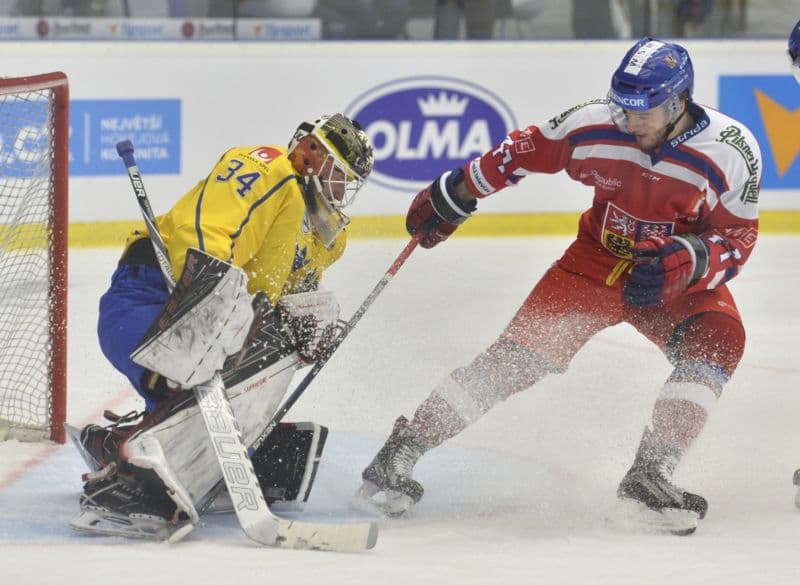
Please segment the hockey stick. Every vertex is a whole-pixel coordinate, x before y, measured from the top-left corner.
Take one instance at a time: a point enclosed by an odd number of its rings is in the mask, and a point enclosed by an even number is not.
[[[377,524],[365,523],[339,525],[299,522],[282,519],[272,514],[267,505],[246,448],[243,442],[238,422],[228,400],[220,374],[218,371],[211,380],[194,388],[194,392],[222,473],[224,482],[230,494],[239,498],[234,510],[245,534],[259,544],[278,547],[344,551],[350,552],[372,548],[377,540]],[[117,152],[124,162],[168,288],[173,290],[175,281],[165,245],[156,224],[155,218],[134,155],[132,142],[127,140],[117,144]],[[171,541],[176,542],[191,530],[192,524],[188,524],[172,534]],[[192,511],[195,522],[197,517],[196,509]]]
[[[323,358],[317,361],[272,417],[270,421],[254,443],[251,452],[258,448],[266,439],[306,390],[348,335],[352,331],[371,305],[400,269],[417,246],[425,233],[419,232],[408,243],[370,293],[345,325],[341,332],[335,339]],[[222,490],[223,484],[221,480],[214,486],[204,502],[199,512],[201,515],[206,512]]]
[[[323,358],[315,363],[311,369],[287,398],[283,404],[273,416],[268,425],[257,439],[254,445],[258,447],[292,407],[323,368],[344,340],[355,327],[371,305],[400,269],[419,243],[425,233],[419,232],[408,243],[370,293],[356,311],[332,344]]]

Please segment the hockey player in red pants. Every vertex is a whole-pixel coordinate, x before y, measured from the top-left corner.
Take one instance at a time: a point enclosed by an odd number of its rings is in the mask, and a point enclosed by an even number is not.
[[[406,216],[409,234],[424,233],[420,245],[429,248],[443,241],[476,210],[477,201],[520,181],[529,174],[563,172],[594,190],[593,205],[581,216],[577,238],[539,281],[497,340],[471,362],[448,375],[417,408],[411,420],[399,416],[387,441],[364,471],[360,495],[389,515],[400,515],[423,496],[423,487],[412,475],[413,466],[422,455],[470,426],[496,403],[530,387],[549,374],[564,372],[577,351],[599,330],[624,322],[631,324],[661,350],[674,368],[662,387],[630,469],[618,486],[618,496],[673,533],[691,534],[708,509],[706,500],[671,483],[674,469],[702,429],[743,353],[746,331],[726,283],[738,274],[755,246],[758,231],[757,212],[761,167],[760,150],[752,133],[738,121],[692,101],[693,67],[687,51],[678,45],[644,37],[629,50],[612,77],[607,99],[586,102],[540,124],[512,131],[501,144],[463,166],[443,174],[415,197]]]
[[[790,68],[796,81],[800,84],[800,20],[791,31],[788,41],[788,55],[790,62]],[[800,468],[794,472],[794,483],[798,488],[795,498],[795,504],[800,509]]]

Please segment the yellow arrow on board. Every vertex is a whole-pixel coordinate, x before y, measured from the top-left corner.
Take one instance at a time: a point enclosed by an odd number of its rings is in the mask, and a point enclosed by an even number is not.
[[[770,148],[773,154],[779,177],[783,177],[792,165],[800,150],[800,108],[790,111],[757,88],[755,92],[757,104],[761,114]]]

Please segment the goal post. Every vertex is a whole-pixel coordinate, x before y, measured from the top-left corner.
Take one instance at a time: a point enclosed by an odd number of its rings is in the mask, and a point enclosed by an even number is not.
[[[66,397],[67,245],[68,223],[69,101],[68,79],[64,73],[57,72],[17,78],[0,78],[0,439],[65,441]]]

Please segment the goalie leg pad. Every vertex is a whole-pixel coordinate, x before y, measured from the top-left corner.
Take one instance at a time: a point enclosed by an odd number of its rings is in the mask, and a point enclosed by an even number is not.
[[[186,494],[185,499],[196,507],[220,479],[221,474],[213,446],[209,440],[202,414],[191,393],[186,392],[186,405],[158,424],[132,436],[122,447],[122,457],[132,464],[151,468],[178,494]],[[296,354],[292,353],[266,368],[226,389],[231,405],[239,423],[245,445],[252,445],[269,422],[277,409],[300,362]],[[154,466],[151,461],[163,459],[164,465]]]
[[[121,485],[116,470],[93,474],[95,480],[88,489],[94,494],[93,499],[83,498],[81,513],[72,523],[74,529],[86,532],[152,539],[179,538],[198,522],[197,510],[201,500],[220,478],[219,466],[193,393],[185,391],[174,394],[126,434],[115,462],[124,472],[124,477],[135,478],[136,482]],[[226,390],[241,426],[246,444],[252,444],[272,417],[301,360],[286,339],[277,312],[260,311],[251,331],[252,337],[246,350],[227,360],[223,375]],[[306,495],[312,481],[314,465],[309,458],[307,468],[302,477],[306,479],[305,491],[302,481],[296,486],[298,495]],[[321,430],[315,429],[310,443],[318,445],[314,453],[317,458],[325,441]],[[132,509],[126,497],[132,484],[138,496],[130,499],[139,506]],[[159,506],[150,506],[155,499]]]

